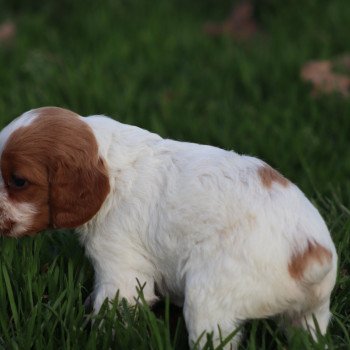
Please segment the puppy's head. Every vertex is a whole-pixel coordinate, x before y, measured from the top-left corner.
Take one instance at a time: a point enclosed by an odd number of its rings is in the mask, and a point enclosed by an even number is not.
[[[86,124],[80,116],[68,110],[54,107],[45,107],[27,112],[7,126],[0,134],[0,234],[11,236],[31,235],[48,228],[74,228],[87,222],[98,212],[110,190],[107,170],[103,159],[99,156],[97,142],[90,127]]]

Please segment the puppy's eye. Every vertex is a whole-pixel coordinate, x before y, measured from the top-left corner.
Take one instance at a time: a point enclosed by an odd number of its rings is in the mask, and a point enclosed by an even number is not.
[[[21,189],[25,188],[28,184],[28,181],[25,179],[21,177],[15,176],[17,175],[12,175],[11,177],[10,184],[9,182],[10,187],[17,189]]]

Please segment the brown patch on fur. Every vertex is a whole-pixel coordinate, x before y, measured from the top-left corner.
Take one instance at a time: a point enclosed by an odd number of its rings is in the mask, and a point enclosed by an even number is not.
[[[73,228],[81,225],[88,221],[97,213],[110,190],[107,170],[103,161],[98,154],[98,146],[95,138],[89,126],[80,119],[77,114],[65,109],[54,107],[45,107],[34,110],[39,116],[29,125],[15,130],[10,136],[3,151],[1,159],[1,169],[10,199],[15,202],[24,202],[34,204],[37,213],[32,226],[26,234],[35,233],[49,227],[60,228]],[[29,180],[29,185],[22,189],[13,188],[10,184],[12,175]]]
[[[312,260],[317,262],[321,264],[328,263],[332,260],[332,252],[316,242],[312,242],[308,241],[308,245],[304,252],[300,253],[294,254],[288,266],[288,270],[291,277],[297,280],[301,280],[303,276],[305,270],[307,266]]]
[[[270,188],[274,182],[276,182],[285,187],[289,186],[289,180],[287,179],[276,170],[269,166],[269,165],[265,164],[258,169],[258,173],[262,182],[262,183],[265,187]]]

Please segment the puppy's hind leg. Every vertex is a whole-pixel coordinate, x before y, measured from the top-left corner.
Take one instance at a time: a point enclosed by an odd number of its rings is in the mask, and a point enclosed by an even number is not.
[[[233,336],[228,341],[223,348],[232,350],[237,349],[241,338],[240,326],[243,325],[241,321],[234,317],[230,309],[232,309],[226,305],[227,291],[224,295],[220,295],[220,291],[215,288],[215,283],[206,281],[201,282],[197,280],[187,280],[186,285],[184,306],[183,311],[186,324],[189,335],[189,343],[191,348],[202,349],[207,341],[207,333],[212,334],[212,339],[214,347],[220,345],[231,335]]]
[[[328,301],[301,315],[299,321],[302,327],[310,332],[315,341],[316,340],[319,333],[323,335],[326,333],[330,318],[331,318],[331,313],[329,307],[329,299]]]
[[[241,322],[233,317],[228,318],[226,313],[221,314],[217,312],[213,315],[208,313],[206,309],[206,305],[202,305],[190,303],[185,302],[183,311],[186,324],[189,335],[189,344],[191,348],[202,349],[207,341],[207,334],[211,335],[214,348],[225,343],[223,349],[232,350],[238,349],[241,337],[241,332],[240,330]]]

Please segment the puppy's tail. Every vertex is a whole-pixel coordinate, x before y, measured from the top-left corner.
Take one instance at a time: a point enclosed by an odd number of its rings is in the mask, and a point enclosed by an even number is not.
[[[333,254],[331,250],[323,246],[317,242],[308,240],[306,246],[303,251],[299,252],[293,254],[288,265],[288,270],[291,277],[296,280],[308,284],[315,284],[321,282],[325,277],[333,268]]]

